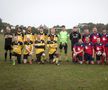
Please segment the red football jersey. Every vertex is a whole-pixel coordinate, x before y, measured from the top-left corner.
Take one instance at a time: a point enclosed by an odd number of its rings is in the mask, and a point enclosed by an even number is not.
[[[98,33],[92,33],[90,36],[90,40],[94,45],[97,41],[97,38],[100,38],[100,34]]]
[[[84,49],[84,48],[83,44],[76,43],[73,48],[74,48],[76,52],[78,52]],[[83,52],[79,53],[80,56],[84,55],[83,54]]]
[[[82,39],[83,42],[85,42],[86,37],[89,37],[90,39],[90,34],[83,34]]]
[[[105,48],[103,44],[101,43],[97,43],[94,45],[94,49],[96,53],[100,51],[102,54],[105,50]]]
[[[103,45],[107,44],[108,40],[108,34],[101,34],[101,43],[105,44]]]
[[[89,42],[90,43],[84,43],[84,53],[86,53],[92,55],[93,53],[94,45],[93,44]]]

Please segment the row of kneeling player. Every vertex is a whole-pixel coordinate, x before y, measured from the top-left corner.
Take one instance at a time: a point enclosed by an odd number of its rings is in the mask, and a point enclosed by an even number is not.
[[[31,38],[27,38],[27,40],[23,42],[18,41],[18,37],[14,37],[12,44],[12,57],[13,65],[15,65],[17,59],[19,64],[21,63],[21,57],[23,53],[23,63],[27,63],[27,60],[31,65],[32,63],[34,53],[36,56],[36,62],[40,64],[40,63],[44,63],[46,58],[45,52],[45,48],[48,48],[49,61],[50,63],[54,63],[58,65],[59,65],[58,56],[59,56],[57,52],[57,49],[58,45],[56,40],[54,40],[54,35],[52,35],[50,36],[50,40],[46,41],[48,42],[46,44],[45,41],[41,39],[41,35],[39,35],[41,34],[37,35],[37,39],[33,42],[29,39]]]
[[[84,44],[80,38],[78,42],[78,43],[75,44],[73,48],[73,61],[74,63],[78,63],[82,64],[85,63],[90,64],[94,64],[95,62],[96,59],[96,63],[99,64],[104,64],[104,63],[108,64],[108,43],[106,44],[105,45],[100,42],[100,38],[97,38],[97,41],[94,45],[91,41],[90,43],[90,38],[88,37],[86,37]]]

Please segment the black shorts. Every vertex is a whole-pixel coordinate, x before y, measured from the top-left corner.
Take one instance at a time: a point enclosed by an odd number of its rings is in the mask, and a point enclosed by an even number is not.
[[[64,44],[60,43],[59,48],[60,50],[64,48],[65,54],[67,54],[67,51],[68,47],[67,43]]]
[[[75,57],[79,59],[78,60],[82,61],[83,59],[83,57],[79,55],[78,55]]]
[[[51,60],[55,59],[53,58],[57,56],[55,52],[53,54],[49,54],[49,59]]]
[[[12,50],[12,49],[11,45],[5,45],[4,49],[7,50]]]
[[[28,59],[29,54],[25,54],[23,57],[23,59]]]
[[[91,55],[87,53],[84,54],[84,59],[87,61],[93,61],[92,55]]]
[[[96,60],[98,60],[96,61],[101,60],[102,55],[96,55]]]
[[[41,62],[41,60],[42,54],[45,52],[40,52],[42,53],[36,54],[36,56],[37,60],[35,61],[40,62]]]
[[[17,57],[17,61],[18,59],[20,62],[21,58],[21,54],[18,54],[13,52],[12,55],[13,56]]]

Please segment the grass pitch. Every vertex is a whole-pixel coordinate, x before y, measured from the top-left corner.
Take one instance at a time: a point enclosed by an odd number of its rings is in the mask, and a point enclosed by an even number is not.
[[[22,64],[20,65],[16,64],[15,66],[12,66],[11,62],[7,61],[8,62],[4,62],[4,58],[3,53],[4,53],[3,48],[3,42],[4,44],[3,36],[0,36],[0,90],[108,90],[108,65],[85,65],[73,64],[70,62],[64,62],[59,66],[54,65],[50,64],[39,65],[35,63],[31,64],[33,65],[25,64],[27,65]]]

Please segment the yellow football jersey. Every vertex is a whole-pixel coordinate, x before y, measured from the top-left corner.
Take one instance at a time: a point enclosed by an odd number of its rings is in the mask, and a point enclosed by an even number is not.
[[[25,41],[24,43],[24,47],[23,54],[25,55],[30,54],[30,53],[33,49],[33,42],[31,41],[29,42]]]
[[[22,52],[22,44],[24,43],[20,42],[12,42],[12,53],[14,53],[21,54]]]
[[[54,36],[54,40],[57,41],[58,40],[58,36],[55,34],[49,34],[48,37],[48,41],[50,41],[50,36]]]
[[[58,47],[57,41],[53,40],[54,41],[49,40],[51,41],[47,41],[47,46],[49,50],[49,54],[52,54],[57,51],[57,47]]]
[[[45,51],[45,44],[44,40],[36,40],[35,43],[35,53],[38,54]]]
[[[41,32],[40,34],[39,32],[40,38],[40,39],[46,41],[48,37],[47,34]],[[37,38],[36,39],[37,41]]]
[[[35,38],[35,35],[32,33],[26,33],[24,36],[24,41],[27,41],[27,38],[31,39],[29,40],[33,42],[34,42]]]

